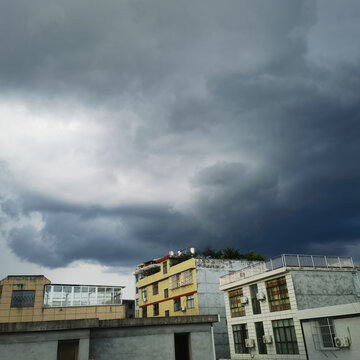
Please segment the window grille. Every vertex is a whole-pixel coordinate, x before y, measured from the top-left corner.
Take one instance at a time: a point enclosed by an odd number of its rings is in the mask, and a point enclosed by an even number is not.
[[[316,350],[323,350],[329,348],[334,348],[336,347],[334,339],[336,335],[335,336],[335,332],[333,322],[331,318],[322,318],[312,323],[312,333],[314,344]]]
[[[12,292],[12,296],[11,307],[32,307],[34,304],[35,291],[31,290],[15,290]]]

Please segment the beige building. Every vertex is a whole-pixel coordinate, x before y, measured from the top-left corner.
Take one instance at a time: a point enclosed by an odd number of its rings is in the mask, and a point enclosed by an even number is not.
[[[126,317],[125,306],[122,301],[122,286],[73,285],[67,284],[51,284],[50,280],[42,275],[11,275],[0,281],[0,323],[17,322],[29,322],[63,320],[92,319],[96,318],[100,320],[115,319],[122,319]]]

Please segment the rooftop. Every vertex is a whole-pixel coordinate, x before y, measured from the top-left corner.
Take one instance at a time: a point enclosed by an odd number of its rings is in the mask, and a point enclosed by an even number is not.
[[[352,257],[327,256],[319,255],[311,255],[289,254],[283,254],[265,261],[245,268],[239,271],[233,272],[220,278],[220,284],[221,286],[229,284],[236,281],[242,280],[249,277],[270,271],[284,267],[309,268],[355,268]]]

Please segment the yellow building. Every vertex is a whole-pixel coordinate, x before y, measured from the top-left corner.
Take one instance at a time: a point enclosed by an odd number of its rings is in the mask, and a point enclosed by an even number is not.
[[[195,266],[195,258],[170,257],[169,255],[162,258],[139,265],[135,273],[138,280],[137,286],[138,304],[139,311],[137,317],[172,316],[180,316],[199,315],[196,275]]]
[[[98,318],[99,320],[114,319],[121,319],[126,317],[125,305],[123,305],[121,295],[123,287],[84,285],[52,284],[47,278],[42,275],[22,275],[18,276],[8,276],[4,279],[0,281],[0,323],[63,320],[68,320]]]

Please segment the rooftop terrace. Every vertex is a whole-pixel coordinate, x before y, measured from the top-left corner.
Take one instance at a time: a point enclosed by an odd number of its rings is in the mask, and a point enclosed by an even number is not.
[[[233,272],[220,278],[220,284],[221,286],[229,284],[236,281],[242,280],[249,277],[270,271],[284,267],[313,268],[355,268],[352,257],[325,256],[319,255],[310,255],[288,254],[282,254],[282,255],[269,259],[268,261],[249,266],[239,271]]]

